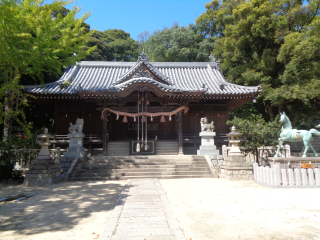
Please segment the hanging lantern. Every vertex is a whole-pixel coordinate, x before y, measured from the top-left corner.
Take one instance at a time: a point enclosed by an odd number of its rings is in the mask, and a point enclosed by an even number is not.
[[[170,122],[172,119],[170,114],[169,119]]]
[[[151,113],[151,121],[153,121],[153,118]]]
[[[146,122],[146,120],[145,116],[142,116],[141,122]]]
[[[149,101],[146,101],[146,104],[149,105]]]
[[[138,141],[136,147],[136,152],[140,152],[140,143]]]
[[[136,118],[134,114],[134,122],[136,122]]]
[[[160,120],[160,122],[165,122],[165,119],[163,115]]]
[[[123,123],[128,123],[127,116],[125,115],[123,119]]]
[[[119,119],[119,114],[117,113],[116,121],[117,120]]]

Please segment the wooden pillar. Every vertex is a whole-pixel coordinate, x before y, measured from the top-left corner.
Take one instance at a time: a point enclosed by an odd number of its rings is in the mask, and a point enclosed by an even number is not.
[[[183,155],[183,144],[182,129],[182,111],[180,111],[179,114],[179,136],[178,140],[179,150],[179,155]]]
[[[105,155],[107,154],[107,140],[108,142],[107,133],[107,111],[104,112],[103,123],[103,150],[102,154]]]

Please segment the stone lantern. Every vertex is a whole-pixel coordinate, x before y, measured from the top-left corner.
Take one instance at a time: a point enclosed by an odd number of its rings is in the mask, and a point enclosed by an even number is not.
[[[36,159],[33,160],[31,165],[29,166],[29,170],[25,172],[24,186],[42,186],[49,185],[60,182],[61,176],[60,178],[61,169],[55,161],[51,156],[48,148],[50,145],[49,139],[54,137],[52,135],[48,134],[48,130],[49,129],[45,128],[43,133],[36,136],[40,140],[39,144],[41,147],[40,151]]]
[[[239,144],[240,142],[239,137],[243,134],[238,132],[237,132],[235,127],[234,125],[231,129],[232,131],[226,135],[232,138],[229,141],[231,145],[231,150],[230,148],[228,156],[242,155],[241,150],[240,152]]]
[[[240,142],[239,137],[243,134],[238,132],[237,133],[235,126],[231,127],[231,132],[226,135],[232,138],[229,141],[231,145],[231,147],[228,153],[228,157],[227,155],[224,160],[223,165],[220,166],[221,170],[219,177],[222,178],[230,180],[253,180],[253,170],[252,163],[246,161],[246,157],[242,154],[239,148],[239,144]]]
[[[40,151],[37,158],[35,159],[47,159],[49,155],[50,159],[51,158],[50,153],[48,147],[52,144],[48,142],[50,138],[55,138],[52,135],[48,134],[48,130],[49,129],[45,128],[43,133],[36,136],[39,140],[40,141],[39,144],[41,147]]]

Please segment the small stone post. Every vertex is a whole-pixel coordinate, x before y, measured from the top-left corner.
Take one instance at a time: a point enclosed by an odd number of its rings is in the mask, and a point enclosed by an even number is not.
[[[293,173],[293,169],[288,169],[288,173],[289,183],[290,186],[294,186],[294,180]]]
[[[309,185],[314,185],[315,184],[314,180],[314,176],[313,169],[311,168],[308,169],[309,181]]]
[[[301,169],[302,181],[303,185],[308,185],[308,181],[306,169]]]
[[[274,174],[274,185],[279,186],[281,185],[281,178],[280,167],[279,165],[275,165],[273,166]]]
[[[295,174],[296,186],[301,186],[301,182],[300,169],[296,169],[294,170]]]

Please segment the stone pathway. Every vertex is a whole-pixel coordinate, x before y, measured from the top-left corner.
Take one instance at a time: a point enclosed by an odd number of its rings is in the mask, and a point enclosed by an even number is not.
[[[107,224],[105,231],[102,237],[103,240],[111,239],[112,240],[186,240],[174,216],[169,203],[161,185],[157,178],[150,178],[148,179],[128,179],[124,188],[113,211],[113,213]]]

